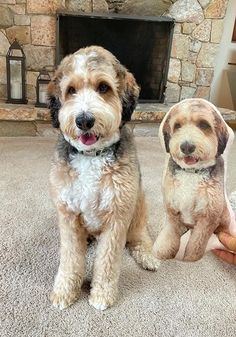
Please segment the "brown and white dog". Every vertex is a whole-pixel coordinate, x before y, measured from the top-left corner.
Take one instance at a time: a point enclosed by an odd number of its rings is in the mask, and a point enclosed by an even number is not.
[[[226,149],[231,145],[234,136],[232,131],[227,125],[214,105],[202,99],[187,99],[173,106],[170,110],[160,126],[160,137],[167,155],[167,166],[164,174],[163,187],[164,202],[167,214],[167,222],[157,238],[154,247],[155,255],[162,259],[174,258],[179,250],[182,234],[189,228],[191,233],[184,251],[183,260],[188,261],[196,261],[202,257],[212,234],[222,230],[235,233],[236,228],[234,216],[225,192]]]
[[[139,95],[139,89],[132,74],[127,71],[111,53],[100,47],[92,46],[80,50],[64,59],[59,66],[52,81],[49,85],[48,91],[53,125],[61,130],[50,175],[51,191],[58,214],[61,240],[60,263],[51,298],[53,305],[63,309],[70,305],[78,298],[85,273],[85,259],[88,235],[96,236],[98,241],[89,303],[97,309],[104,310],[116,301],[122,253],[127,242],[134,259],[145,269],[156,270],[160,263],[152,254],[152,242],[149,236],[147,227],[144,195],[141,184],[140,170],[133,138],[125,123],[130,120]]]

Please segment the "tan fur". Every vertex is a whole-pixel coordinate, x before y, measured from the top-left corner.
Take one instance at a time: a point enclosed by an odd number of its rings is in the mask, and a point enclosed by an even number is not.
[[[67,115],[61,110],[59,116],[61,133],[76,141],[77,132],[74,115],[70,114],[70,105],[76,97],[68,97],[66,92],[69,85],[73,85],[79,91],[86,87],[95,92],[99,81],[105,81],[110,84],[111,90],[100,97],[96,94],[96,99],[103,102],[104,108],[109,106],[109,110],[113,115],[112,124],[108,123],[106,114],[101,110],[95,112],[96,122],[93,128],[94,132],[100,134],[108,140],[115,133],[125,133],[123,154],[115,161],[105,165],[102,169],[102,173],[91,201],[91,212],[83,213],[79,207],[73,210],[63,195],[65,188],[69,190],[79,182],[83,172],[83,166],[76,170],[68,161],[64,160],[56,153],[50,176],[51,194],[58,212],[61,241],[61,251],[60,264],[51,299],[52,303],[62,309],[70,305],[78,298],[84,275],[84,262],[88,235],[96,236],[98,241],[89,301],[95,308],[103,310],[110,306],[116,301],[122,253],[127,241],[131,252],[137,262],[147,269],[156,270],[160,262],[152,256],[152,243],[147,230],[145,198],[142,189],[136,151],[131,140],[131,136],[125,128],[120,131],[122,107],[122,103],[127,97],[127,91],[138,97],[139,89],[134,78],[109,52],[99,47],[92,47],[83,49],[76,53],[65,58],[56,73],[53,81],[49,86],[49,92],[51,96],[58,95],[63,106],[67,105]],[[74,73],[72,66],[77,55],[91,54],[96,51],[96,69],[93,68],[94,64],[90,62],[83,75]],[[91,214],[96,215],[97,226],[87,220]],[[90,185],[84,185],[84,189],[90,189]],[[83,191],[77,190],[78,195]],[[60,84],[69,81],[66,85]],[[105,201],[109,200],[108,206]]]
[[[163,126],[163,133],[166,149],[170,153],[171,157],[163,182],[163,192],[167,215],[167,223],[160,233],[155,243],[154,248],[155,254],[160,258],[165,259],[174,258],[179,250],[180,244],[180,238],[186,229],[191,229],[191,235],[185,250],[184,261],[195,261],[201,258],[205,251],[208,240],[213,233],[223,229],[227,230],[230,223],[230,215],[227,206],[224,193],[224,162],[221,156],[225,148],[228,137],[228,132],[226,127],[220,118],[211,106],[206,103],[192,100],[191,104],[185,101],[175,106],[171,111]],[[187,140],[191,142],[197,147],[192,154],[199,159],[193,169],[202,169],[201,173],[194,173],[184,162],[184,154],[181,152],[180,145]],[[213,167],[212,171],[203,171],[209,167]],[[177,190],[182,190],[181,194],[176,194]]]

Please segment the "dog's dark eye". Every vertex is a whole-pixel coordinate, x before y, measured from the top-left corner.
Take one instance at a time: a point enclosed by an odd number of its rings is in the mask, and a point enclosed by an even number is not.
[[[70,86],[67,91],[68,94],[71,95],[75,94],[76,93],[76,89],[74,87]]]
[[[174,126],[174,130],[178,130],[177,129],[181,128],[181,124],[179,123],[175,123]]]
[[[206,130],[211,128],[208,122],[204,121],[200,121],[198,124],[198,127],[203,130]]]
[[[98,87],[99,94],[100,93],[102,93],[103,94],[107,92],[110,88],[107,84],[103,83],[100,83]]]

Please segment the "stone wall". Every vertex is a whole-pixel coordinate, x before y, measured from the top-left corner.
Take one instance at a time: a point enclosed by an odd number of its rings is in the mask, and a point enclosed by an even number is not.
[[[168,102],[176,102],[183,98],[190,97],[208,97],[213,74],[214,62],[223,29],[223,22],[228,0],[151,0],[147,1],[141,0],[17,0],[0,0],[0,99],[6,99],[6,66],[5,57],[11,42],[17,38],[23,47],[27,61],[27,96],[30,102],[36,100],[35,84],[39,71],[45,66],[54,67],[55,57],[55,38],[56,20],[55,16],[56,10],[66,10],[82,12],[98,12],[102,13],[113,12],[135,15],[152,15],[156,16],[165,14],[175,18],[176,22],[172,48],[166,98]]]
[[[168,15],[176,19],[176,23],[172,48],[166,95],[167,102],[177,102],[182,99],[194,97],[209,98],[210,90],[210,86],[213,78],[214,70],[214,64],[219,45],[223,31],[223,22],[227,6],[228,0],[177,0],[168,11]]]

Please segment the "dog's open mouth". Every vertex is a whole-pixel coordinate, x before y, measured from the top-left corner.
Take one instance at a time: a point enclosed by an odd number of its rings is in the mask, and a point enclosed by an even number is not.
[[[185,156],[183,159],[185,163],[185,164],[189,165],[193,165],[197,163],[198,162],[198,158],[191,156]]]
[[[98,138],[95,134],[91,133],[86,133],[84,134],[83,134],[79,136],[79,140],[85,145],[92,145],[96,143],[98,139]]]

